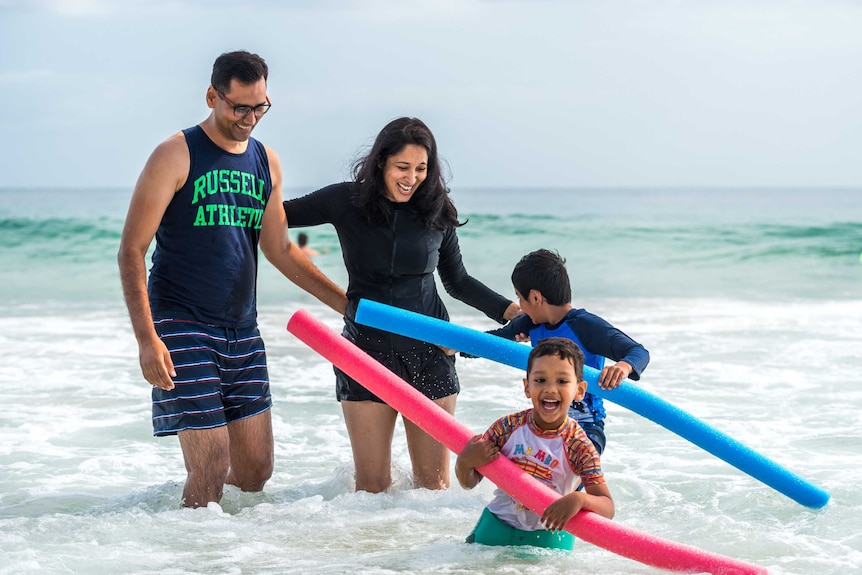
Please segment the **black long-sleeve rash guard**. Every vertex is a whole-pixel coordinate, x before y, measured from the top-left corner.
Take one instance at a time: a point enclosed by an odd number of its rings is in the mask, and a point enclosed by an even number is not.
[[[284,201],[284,207],[290,227],[305,227],[328,223],[335,227],[341,245],[343,258],[348,274],[347,294],[349,301],[345,317],[345,335],[362,347],[368,349],[402,349],[416,345],[416,341],[357,324],[353,321],[359,299],[363,298],[445,320],[449,319],[448,313],[437,292],[433,272],[437,270],[445,290],[453,297],[481,311],[499,323],[506,323],[502,316],[511,302],[468,274],[463,264],[455,227],[449,227],[444,231],[428,230],[422,218],[409,203],[392,203],[393,213],[390,222],[374,223],[368,221],[361,210],[351,203],[352,182],[331,185],[300,198]]]

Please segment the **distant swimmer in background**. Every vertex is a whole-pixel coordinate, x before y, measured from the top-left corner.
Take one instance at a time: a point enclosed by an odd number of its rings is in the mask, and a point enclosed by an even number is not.
[[[440,347],[355,323],[355,312],[360,299],[364,298],[445,320],[450,317],[436,289],[435,270],[447,293],[502,324],[520,313],[519,306],[469,275],[463,264],[457,233],[460,223],[443,174],[434,135],[420,119],[402,117],[389,122],[378,134],[369,152],[354,165],[352,181],[333,184],[301,197],[283,202],[291,226],[302,227],[331,223],[337,232],[348,276],[348,305],[342,335],[452,415],[460,388],[454,357]],[[336,398],[340,402],[351,445],[355,467],[355,490],[381,493],[391,485],[391,446],[399,413],[344,372],[336,368]],[[414,423],[403,420],[416,488],[445,489],[450,485],[450,450]]]
[[[512,272],[512,281],[524,314],[505,326],[488,332],[511,340],[525,341],[528,337],[533,346],[545,338],[553,336],[565,337],[575,342],[585,354],[585,364],[600,371],[599,386],[603,389],[615,389],[627,377],[637,381],[650,360],[648,351],[640,344],[602,318],[583,309],[575,309],[571,302],[571,288],[565,260],[557,252],[541,249],[523,256]],[[606,416],[602,398],[587,392],[584,397],[573,402],[570,409],[570,416],[579,422],[593,442],[600,454],[604,451],[606,440],[604,429]],[[615,365],[605,366],[605,357],[615,361]]]
[[[273,150],[250,136],[271,106],[267,93],[268,68],[261,56],[240,51],[221,54],[215,61],[205,99],[211,114],[199,124],[174,134],[156,147],[143,169],[132,195],[117,255],[123,291],[138,346],[141,373],[152,386],[152,422],[155,436],[178,435],[187,474],[181,504],[196,508],[221,499],[225,482],[246,491],[260,491],[273,472],[273,436],[270,411],[272,405],[265,350],[257,325],[256,289],[259,251],[289,279],[342,314],[347,303],[344,292],[324,276],[290,240],[282,204],[282,173],[279,159]],[[145,257],[155,236],[156,244],[148,279]]]
[[[303,253],[305,253],[309,258],[314,257],[319,255],[321,253],[319,251],[313,248],[308,245],[309,238],[307,234],[303,232],[300,232],[297,237],[297,244]]]
[[[592,511],[612,520],[615,513],[614,503],[602,471],[599,453],[578,423],[569,417],[568,408],[571,403],[583,399],[587,384],[583,377],[584,354],[570,339],[554,337],[541,340],[530,352],[524,384],[524,394],[532,401],[532,408],[500,418],[482,435],[471,438],[458,456],[455,465],[456,476],[462,488],[472,489],[484,478],[476,468],[495,460],[501,454],[562,496],[548,506],[541,516],[525,507],[501,489],[495,490],[495,497],[484,510],[467,541],[488,545],[525,545],[572,550],[575,536],[565,530],[565,524],[581,510]],[[583,484],[583,492],[576,489]]]

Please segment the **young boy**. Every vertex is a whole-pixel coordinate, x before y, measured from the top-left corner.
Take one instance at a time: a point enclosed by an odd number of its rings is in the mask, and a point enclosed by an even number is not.
[[[592,511],[611,519],[616,511],[601,468],[599,454],[581,427],[568,416],[568,405],[583,398],[587,385],[583,378],[584,354],[571,340],[559,337],[545,338],[532,349],[528,360],[527,377],[523,379],[525,395],[532,400],[533,408],[509,415],[498,420],[482,435],[472,438],[458,456],[455,468],[459,483],[466,489],[474,488],[484,477],[475,469],[496,459],[501,453],[536,478],[563,495],[546,508],[541,517],[523,506],[500,489],[495,491],[495,497],[487,506],[467,541],[490,545],[529,545],[572,550],[575,538],[564,530],[567,522],[582,509]],[[580,481],[585,486],[585,492],[575,490]]]
[[[541,249],[523,256],[512,272],[512,280],[523,314],[501,328],[487,332],[512,340],[525,341],[528,337],[534,346],[542,339],[553,336],[565,337],[574,341],[584,352],[585,364],[600,371],[599,386],[603,389],[614,389],[627,377],[637,381],[649,362],[649,353],[644,347],[603,319],[582,309],[575,309],[571,303],[571,287],[564,260],[557,252]],[[584,397],[572,403],[568,414],[582,426],[601,455],[605,447],[604,419],[606,415],[602,399],[587,392]],[[615,361],[614,365],[604,366],[605,357]]]

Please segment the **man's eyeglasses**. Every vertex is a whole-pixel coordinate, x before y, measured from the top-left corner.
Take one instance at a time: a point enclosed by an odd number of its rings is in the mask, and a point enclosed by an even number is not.
[[[255,118],[259,119],[271,109],[271,103],[267,95],[266,99],[266,103],[255,106],[241,105],[237,105],[229,99],[220,91],[216,90],[217,94],[229,105],[233,107],[234,114],[236,118],[240,119],[244,118],[253,111]]]

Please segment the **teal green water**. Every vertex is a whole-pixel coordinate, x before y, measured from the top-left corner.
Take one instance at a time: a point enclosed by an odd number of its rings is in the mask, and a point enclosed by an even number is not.
[[[576,299],[603,297],[727,297],[758,300],[785,298],[843,299],[862,297],[862,190],[831,189],[795,190],[571,190],[561,189],[517,190],[471,189],[452,192],[466,225],[458,231],[469,272],[504,293],[510,293],[509,272],[520,256],[539,247],[555,249],[567,258]],[[115,258],[130,190],[6,190],[0,190],[0,305],[15,306],[54,301],[99,305],[119,298]],[[334,278],[343,278],[337,239],[331,227],[321,226],[308,230],[314,245],[327,252],[316,263]],[[283,287],[277,281],[261,283],[261,300],[279,299]]]

